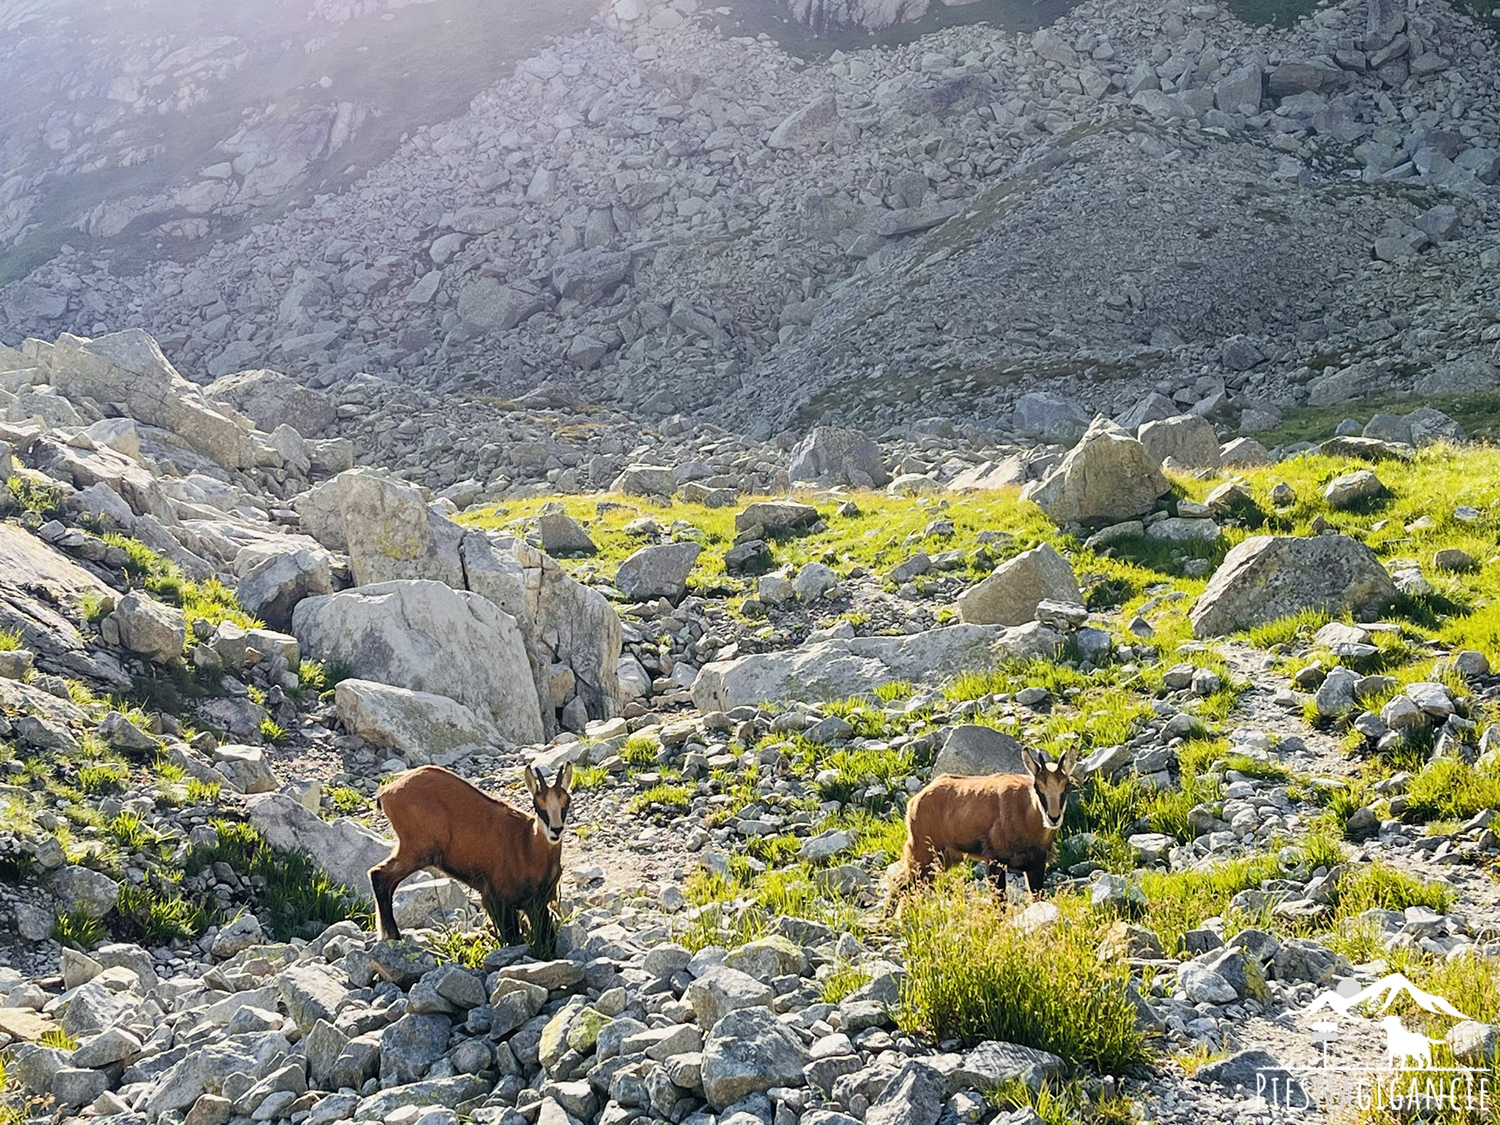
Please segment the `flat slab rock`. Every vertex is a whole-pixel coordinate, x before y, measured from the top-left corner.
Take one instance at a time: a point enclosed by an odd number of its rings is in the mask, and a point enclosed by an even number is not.
[[[700,711],[727,711],[737,707],[787,700],[822,701],[870,691],[881,684],[898,680],[936,682],[968,668],[988,667],[1002,659],[1057,655],[1063,642],[1059,633],[1035,623],[1011,629],[995,626],[960,624],[902,636],[848,637],[813,642],[788,651],[752,655],[709,663],[699,673],[691,689],[694,704]]]

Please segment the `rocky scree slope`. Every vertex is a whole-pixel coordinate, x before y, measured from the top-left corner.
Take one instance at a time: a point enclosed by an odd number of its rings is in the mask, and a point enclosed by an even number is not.
[[[925,415],[959,416],[1002,437],[1015,432],[1014,400],[1031,390],[1062,390],[1114,414],[1151,389],[1218,412],[1341,400],[1393,389],[1492,389],[1497,133],[1493,39],[1446,3],[1411,11],[1390,0],[1329,6],[1287,30],[1246,27],[1219,5],[1081,5],[1033,37],[969,27],[942,31],[894,49],[851,52],[800,65],[769,41],[721,38],[688,0],[671,5],[616,4],[587,32],[563,37],[474,100],[466,115],[431,125],[352,186],[187,260],[117,269],[108,250],[67,252],[6,289],[4,329],[13,338],[139,324],[199,378],[266,366],[341,395],[367,370],[413,386],[470,388],[512,399],[547,382],[563,400],[623,404],[639,417],[688,410],[764,438],[795,417],[804,425],[828,413],[878,428]]]
[[[818,478],[794,495],[767,500],[662,464],[628,466],[605,496],[518,498],[464,512],[374,468],[346,468],[349,446],[261,430],[177,377],[146,336],[28,345],[47,377],[16,394],[30,415],[1,429],[11,517],[0,525],[0,705],[4,714],[5,1095],[23,1116],[160,1121],[590,1121],[801,1122],[1113,1120],[1269,1120],[1244,1100],[1257,1066],[1306,1065],[1318,1052],[1297,1014],[1324,988],[1400,969],[1425,988],[1462,998],[1469,1021],[1426,1027],[1457,1060],[1494,1067],[1497,844],[1492,599],[1500,498],[1493,457],[1430,410],[1372,423],[1371,433],[1228,469],[1209,422],[1186,414],[1128,430],[1100,419],[1062,456],[1041,452],[1025,500],[999,466],[973,466],[964,501],[937,486],[963,457],[925,448],[944,473],[914,473],[858,433],[817,431],[781,471]],[[565,923],[555,949],[494,948],[467,893],[446,879],[413,880],[399,898],[406,943],[374,942],[361,873],[386,852],[370,797],[383,776],[432,759],[512,794],[521,764],[575,762],[578,815],[566,854]],[[1012,905],[957,876],[895,920],[880,910],[878,882],[902,845],[901,806],[932,773],[1014,770],[1018,744],[1080,750],[1085,772],[1044,899]],[[1357,1027],[1339,1057],[1359,1060],[1380,1045]]]

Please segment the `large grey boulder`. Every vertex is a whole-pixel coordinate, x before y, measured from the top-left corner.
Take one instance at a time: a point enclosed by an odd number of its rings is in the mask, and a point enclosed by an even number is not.
[[[1171,486],[1139,441],[1116,425],[1100,417],[1049,476],[1024,488],[1021,498],[1035,502],[1058,524],[1111,524],[1137,517],[1154,510],[1157,501]]]
[[[1340,475],[1328,483],[1324,490],[1324,500],[1334,509],[1345,510],[1379,497],[1385,493],[1385,486],[1373,471],[1364,469]]]
[[[879,446],[859,429],[821,426],[810,431],[792,451],[789,474],[791,480],[869,488],[885,486],[891,479]]]
[[[538,518],[538,533],[544,550],[553,555],[572,554],[595,554],[598,548],[585,528],[559,508],[557,510],[543,511]]]
[[[79,911],[91,918],[100,919],[114,909],[121,884],[101,873],[79,865],[69,865],[55,872],[51,878],[52,890],[63,913]]]
[[[686,581],[702,550],[699,544],[689,541],[674,543],[654,544],[639,549],[624,560],[618,568],[615,585],[626,598],[637,602],[664,597],[674,604],[682,599],[686,591]]]
[[[806,1083],[802,1072],[809,1058],[799,1039],[766,1008],[748,1007],[730,1012],[713,1027],[705,1042],[702,1064],[702,1080],[705,1098],[718,1111],[750,1095],[778,1087],[800,1087]]]
[[[192,383],[182,377],[165,357],[154,339],[138,328],[91,339],[63,333],[54,344],[28,339],[22,348],[55,391],[72,400],[90,399],[97,403],[121,402],[134,420],[168,430],[199,453],[228,470],[250,467],[255,461],[255,444],[251,439],[251,423],[228,407],[209,403]]]
[[[292,1047],[285,1035],[276,1031],[245,1034],[198,1046],[166,1070],[144,1101],[141,1109],[150,1118],[189,1108],[204,1094],[209,1083],[217,1084],[228,1074],[260,1075],[266,1071],[273,1059],[286,1056]]]
[[[911,1059],[902,1064],[880,1095],[870,1106],[865,1116],[865,1125],[936,1125],[946,1102],[949,1084],[946,1076],[932,1066],[919,1060]]]
[[[226,375],[205,386],[203,393],[212,402],[227,405],[247,416],[263,431],[270,433],[285,423],[305,437],[316,437],[337,420],[337,409],[327,397],[279,372],[259,368]]]
[[[933,775],[949,774],[959,776],[984,776],[994,774],[1019,774],[1024,772],[1020,743],[1010,735],[990,727],[974,724],[962,724],[952,728],[934,762]]]
[[[1169,458],[1182,467],[1196,469],[1218,469],[1221,463],[1219,440],[1212,425],[1205,419],[1197,415],[1179,415],[1170,418],[1146,423],[1139,428],[1138,437],[1147,454],[1160,466]]]
[[[768,533],[787,531],[811,525],[818,521],[819,513],[814,506],[793,501],[757,501],[748,505],[735,515],[735,533],[742,533],[757,527]]]
[[[736,707],[788,700],[825,701],[871,691],[881,684],[897,680],[936,683],[971,668],[989,668],[1004,660],[1054,656],[1061,650],[1062,638],[1053,630],[1035,623],[1011,629],[995,626],[961,624],[900,636],[838,637],[806,643],[794,649],[756,654],[705,664],[690,689],[695,706],[704,711],[729,711]]]
[[[1074,400],[1051,392],[1033,392],[1019,397],[1014,408],[1013,429],[1020,435],[1060,443],[1076,442],[1088,429],[1093,415]]]
[[[418,488],[370,469],[356,468],[334,478],[341,525],[355,583],[362,585],[405,579],[432,579],[463,589],[461,543],[465,531],[429,505]]]
[[[1230,551],[1193,607],[1191,617],[1195,637],[1210,637],[1241,630],[1308,610],[1319,610],[1337,617],[1347,612],[1368,620],[1393,604],[1397,593],[1394,583],[1368,546],[1341,534],[1310,537],[1258,536],[1245,540]]]
[[[766,143],[769,148],[779,150],[815,148],[832,139],[839,117],[836,99],[832,92],[820,94],[783,120],[775,127]]]
[[[355,579],[361,586],[398,579],[429,579],[483,596],[515,619],[522,635],[538,699],[548,701],[542,718],[546,735],[557,731],[556,709],[551,706],[553,667],[564,664],[574,676],[573,695],[587,719],[612,718],[620,709],[618,673],[622,631],[617,614],[602,593],[574,580],[551,556],[516,537],[495,537],[461,527],[426,502],[416,487],[372,471],[356,469],[338,476],[338,533],[346,543]],[[305,521],[312,514],[331,524],[326,508],[309,504],[298,509]]]
[[[308,597],[333,593],[332,570],[328,553],[320,548],[305,547],[268,556],[250,567],[241,577],[235,591],[236,600],[245,611],[263,620],[273,629],[282,630],[290,628],[292,611],[299,602]]]
[[[486,333],[504,333],[546,308],[546,303],[539,295],[511,286],[505,285],[492,278],[481,278],[470,283],[460,291],[457,307],[458,317],[471,329]]]
[[[271,845],[286,851],[299,850],[307,852],[330,877],[364,895],[371,894],[368,870],[385,860],[390,854],[391,842],[347,817],[327,822],[305,807],[288,793],[276,792],[251,797],[246,803],[249,822],[264,834]]]
[[[343,661],[358,678],[445,696],[464,705],[477,715],[490,718],[504,737],[521,744],[539,743],[544,738],[539,696],[517,620],[484,597],[430,581],[386,582],[301,601],[293,612],[293,630],[304,650],[319,659]]]
[[[1214,88],[1215,108],[1226,113],[1244,112],[1252,115],[1259,112],[1263,94],[1264,81],[1262,67],[1257,63],[1250,63],[1231,72],[1218,81]]]
[[[371,745],[400,752],[411,765],[453,760],[464,753],[499,744],[502,736],[488,717],[481,718],[473,709],[445,696],[354,678],[339,681],[334,690],[335,708],[343,726]]]
[[[602,247],[593,247],[566,253],[556,259],[551,267],[550,278],[553,287],[561,297],[588,305],[625,279],[630,272],[631,256],[628,251],[612,251]]]
[[[773,988],[744,971],[722,964],[708,970],[689,984],[683,994],[684,1001],[689,1004],[700,1027],[711,1031],[729,1012],[750,1007],[769,1008],[775,997]]]
[[[1077,604],[1082,602],[1082,595],[1072,568],[1052,546],[1044,543],[1003,563],[986,578],[960,595],[957,605],[960,620],[972,624],[1015,626],[1034,620],[1037,604],[1047,599]]]
[[[113,613],[103,627],[105,638],[111,640],[111,631],[120,645],[155,662],[168,663],[180,660],[187,632],[182,612],[139,593],[131,593],[120,598]]]

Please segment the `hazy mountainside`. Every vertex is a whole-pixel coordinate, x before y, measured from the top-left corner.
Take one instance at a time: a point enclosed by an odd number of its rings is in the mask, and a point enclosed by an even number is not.
[[[200,239],[230,236],[350,179],[387,156],[407,131],[460,112],[474,93],[496,80],[514,58],[511,46],[586,20],[589,8],[565,3],[500,12],[470,0],[331,0],[246,3],[49,0],[12,6],[0,15],[0,59],[13,85],[0,111],[0,279],[12,280],[70,243],[92,252],[104,251],[126,270],[178,253],[191,257]],[[32,315],[54,315],[44,299]]]
[[[1468,390],[1494,385],[1488,325],[1499,253],[1493,208],[1500,157],[1494,38],[1448,6],[1350,2],[1318,11],[1289,30],[1249,28],[1216,6],[1083,4],[1035,36],[953,27],[904,45],[797,60],[767,38],[722,38],[692,0],[659,6],[620,0],[587,31],[561,37],[474,100],[466,114],[417,129],[387,161],[308,207],[262,213],[243,235],[195,249],[148,227],[85,240],[2,291],[0,329],[7,336],[145,326],[193,379],[270,366],[314,386],[337,389],[365,370],[409,385],[515,396],[548,381],[554,392],[652,414],[693,411],[760,434],[829,410],[879,426],[919,410],[1012,434],[1014,398],[1030,389],[1061,389],[1103,409],[1124,409],[1150,388],[1229,412],[1410,387],[1435,365],[1462,363]],[[216,236],[244,214],[245,175],[188,183]]]

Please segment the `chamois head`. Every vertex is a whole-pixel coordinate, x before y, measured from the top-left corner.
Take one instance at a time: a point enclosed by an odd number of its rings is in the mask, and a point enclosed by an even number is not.
[[[533,802],[534,814],[549,843],[556,844],[561,841],[571,801],[569,791],[573,778],[573,764],[567,763],[559,770],[555,784],[549,785],[542,771],[534,766],[528,766],[525,772],[525,782]]]
[[[1045,751],[1022,748],[1023,764],[1033,780],[1032,792],[1033,800],[1041,814],[1044,826],[1051,831],[1061,826],[1066,806],[1067,797],[1074,784],[1072,774],[1077,761],[1077,748],[1068,750],[1058,762],[1053,762]]]

